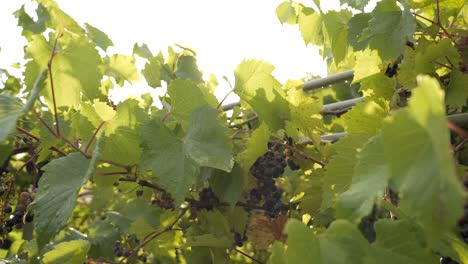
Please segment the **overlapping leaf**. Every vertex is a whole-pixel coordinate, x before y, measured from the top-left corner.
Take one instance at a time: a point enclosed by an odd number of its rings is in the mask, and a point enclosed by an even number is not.
[[[100,152],[99,142],[103,142],[101,136],[93,153],[92,159],[88,160],[79,153],[72,153],[65,157],[59,158],[52,161],[43,167],[44,173],[39,182],[39,190],[36,198],[31,205],[35,218],[34,224],[38,236],[37,240],[38,244],[41,248],[55,236],[65,225],[75,206],[78,193],[81,188],[88,180],[94,172]]]
[[[276,131],[284,126],[284,121],[290,118],[290,113],[284,91],[280,89],[281,85],[272,75],[274,68],[271,64],[262,61],[252,60],[244,60],[237,68],[234,73],[236,79],[236,83],[234,91],[240,96],[241,100],[251,106],[257,113],[260,119],[266,123],[272,131]]]
[[[407,110],[398,112],[392,120],[384,125],[382,132],[385,158],[390,169],[390,176],[395,182],[402,198],[399,205],[404,212],[415,217],[425,230],[430,242],[434,242],[439,237],[453,228],[462,213],[463,207],[462,190],[455,173],[454,164],[450,155],[449,135],[446,125],[445,109],[443,93],[440,89],[437,81],[429,77],[420,77],[419,86],[415,88]]]
[[[233,167],[232,146],[226,134],[226,128],[219,124],[217,117],[217,111],[207,106],[195,110],[191,117],[187,135],[182,139],[175,135],[162,122],[150,122],[143,129],[144,148],[143,163],[145,168],[152,168],[153,175],[157,176],[162,183],[178,202],[181,202],[190,185],[194,183],[199,171],[200,166],[216,168],[226,171],[230,171]]]

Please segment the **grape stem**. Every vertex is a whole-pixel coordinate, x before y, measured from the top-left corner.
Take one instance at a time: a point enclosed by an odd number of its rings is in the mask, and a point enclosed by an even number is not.
[[[102,121],[96,129],[89,141],[84,150],[85,153],[88,153],[88,151],[97,134],[99,131],[103,126],[106,122],[104,121]]]
[[[56,50],[58,39],[63,35],[63,31],[61,30],[60,30],[57,35],[55,39],[51,54],[51,56],[47,64],[48,69],[49,73],[50,84],[51,88],[53,105],[54,114],[56,131],[56,136],[60,138],[60,132],[59,121],[57,113],[57,107],[55,93],[53,78],[52,70],[52,66],[53,58],[54,58],[56,54]]]
[[[326,163],[322,161],[316,159],[309,156],[304,152],[300,150],[293,146],[286,144],[282,141],[278,140],[271,140],[270,142],[274,144],[280,144],[284,146],[294,152],[298,154],[305,159],[310,160],[322,166],[323,167],[325,167]]]
[[[236,248],[234,248],[235,251],[250,259],[255,262],[260,264],[264,264],[262,262],[258,260],[244,252]]]

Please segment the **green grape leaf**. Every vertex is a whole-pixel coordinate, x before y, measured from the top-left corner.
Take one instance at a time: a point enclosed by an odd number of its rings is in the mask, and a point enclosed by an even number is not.
[[[157,55],[158,56],[148,58],[149,62],[145,63],[145,67],[142,71],[142,73],[146,80],[149,86],[156,88],[161,86],[161,71],[164,64],[164,59],[161,54]]]
[[[316,13],[314,9],[307,7],[303,7],[300,11],[298,15],[298,21],[299,29],[301,33],[303,39],[306,45],[308,44],[317,45],[322,45],[323,43],[322,23],[323,23],[321,14]]]
[[[244,151],[240,152],[237,157],[237,160],[244,171],[248,173],[250,167],[254,164],[258,157],[262,156],[268,149],[268,142],[270,139],[271,133],[268,127],[265,123],[261,123],[259,127],[255,129],[251,135],[246,141]]]
[[[333,56],[334,61],[336,65],[344,59],[346,55],[348,47],[348,28],[347,24],[350,19],[352,15],[351,11],[345,9],[338,12],[334,11],[330,11],[322,16],[324,35],[327,43],[329,43]]]
[[[321,101],[322,100],[315,100],[307,96],[301,88],[296,89],[291,89],[288,91],[287,98],[289,102],[290,112],[290,120],[286,120],[286,131],[295,141],[299,140],[301,136],[305,136],[318,146],[320,143],[320,133],[323,128],[322,118],[320,114],[323,107]]]
[[[84,37],[84,31],[75,20],[59,8],[58,4],[54,1],[50,0],[38,0],[37,2],[42,5],[46,8],[50,16],[50,22],[47,27],[55,29],[60,28],[64,28],[80,37]]]
[[[352,222],[359,222],[362,218],[370,213],[374,204],[375,200],[383,196],[383,192],[387,184],[389,176],[388,167],[383,152],[383,145],[381,140],[381,136],[374,137],[364,146],[362,151],[357,154],[357,163],[354,170],[351,186],[347,191],[341,194],[336,203],[336,216],[339,218],[345,218]]]
[[[39,190],[36,198],[31,205],[35,220],[34,222],[36,231],[38,235],[37,239],[40,249],[53,238],[63,228],[71,214],[75,206],[78,193],[81,188],[93,174],[97,163],[101,145],[103,140],[102,135],[98,140],[97,145],[93,152],[92,159],[88,160],[79,153],[73,153],[61,158],[55,159],[42,168],[44,173],[39,182]]]
[[[326,231],[320,234],[316,235],[303,224],[297,220],[291,219],[288,223],[286,229],[288,236],[288,247],[285,256],[287,263],[344,263],[342,264],[354,263],[359,264],[364,263],[369,251],[369,245],[356,226],[343,220],[335,220]]]
[[[144,168],[151,168],[154,176],[158,177],[161,183],[172,196],[178,204],[182,201],[190,186],[195,183],[199,171],[199,167],[186,151],[184,147],[181,139],[176,136],[161,122],[150,122],[144,126],[142,131],[143,147],[142,163]]]
[[[108,59],[104,74],[110,76],[114,77],[116,82],[119,86],[123,86],[125,81],[131,82],[140,80],[139,74],[135,64],[135,58],[132,56],[123,55],[119,54],[116,54]]]
[[[290,219],[286,225],[285,232],[288,236],[288,242],[287,240],[288,247],[284,255],[285,260],[286,258],[286,263],[315,263],[319,260],[320,254],[319,242],[318,241],[311,230],[301,222],[295,219]]]
[[[419,76],[418,87],[414,89],[407,109],[397,112],[394,118],[384,124],[382,131],[385,157],[390,168],[390,174],[398,189],[401,199],[398,207],[405,213],[414,217],[423,227],[431,244],[441,236],[454,228],[463,211],[462,188],[458,181],[450,151],[449,136],[445,114],[445,105],[443,101],[443,93],[436,80],[426,76]]]
[[[429,74],[436,72],[436,69],[442,67],[438,64],[446,65],[450,67],[450,65],[458,65],[461,61],[460,55],[457,50],[452,44],[451,39],[445,38],[436,43],[430,43],[421,47],[418,47],[415,58],[415,69],[418,73],[422,73]]]
[[[349,6],[359,10],[363,10],[366,5],[368,4],[369,0],[340,0],[340,4],[342,5],[344,4],[348,4]]]
[[[381,219],[374,224],[376,232],[377,239],[372,245],[371,254],[375,262],[387,264],[396,263],[400,264],[409,263],[421,264],[430,263],[435,264],[439,263],[438,257],[436,257],[430,253],[430,249],[426,247],[425,242],[422,238],[420,229],[413,223],[403,220],[394,221],[389,219]]]
[[[90,248],[90,243],[85,240],[74,240],[70,241],[62,242],[54,246],[55,248],[45,253],[42,258],[42,262],[45,264],[50,264],[73,263],[82,263],[86,261],[86,257],[88,252]]]
[[[407,6],[403,4],[404,8],[403,11],[397,4],[395,0],[384,0],[379,2],[372,12],[372,19],[369,20],[368,27],[363,35],[361,40],[370,39],[369,43],[371,48],[377,50],[382,60],[393,60],[402,54],[407,40],[412,40],[416,25],[415,19],[410,10]]]
[[[351,134],[337,141],[332,147],[337,153],[327,165],[327,169],[325,174],[323,186],[322,209],[330,207],[337,196],[348,189],[351,183],[355,164],[357,160],[356,155],[358,151],[365,143],[369,138],[369,134]]]
[[[188,236],[185,245],[194,247],[201,246],[208,247],[221,248],[230,248],[232,245],[232,241],[230,238],[226,237],[220,237],[213,234],[205,234],[201,235],[193,236]]]
[[[457,109],[461,109],[462,107],[467,106],[468,94],[468,74],[464,73],[454,69],[451,73],[450,77],[450,81],[447,90],[446,99],[446,103],[450,106]]]
[[[97,220],[89,224],[87,235],[91,244],[91,247],[89,251],[89,256],[93,258],[103,258],[101,257],[111,258],[115,256],[114,249],[114,242],[120,239],[120,231],[110,222],[106,220]]]
[[[177,63],[177,69],[175,73],[175,74],[178,78],[185,79],[189,79],[196,83],[202,83],[203,81],[202,74],[199,70],[196,61],[196,57],[192,56],[183,55],[178,58]]]
[[[87,23],[85,23],[85,27],[88,35],[91,40],[99,47],[103,50],[106,51],[108,47],[112,46],[114,45],[111,39],[103,32],[97,28]]]
[[[388,101],[382,100],[377,100],[373,101],[366,98],[366,99],[361,102],[357,103],[352,109],[342,116],[343,120],[345,124],[346,131],[351,134],[367,134],[371,136],[377,134],[383,123],[383,120],[389,113]]]
[[[410,90],[417,86],[416,79],[417,74],[415,64],[415,60],[416,52],[412,49],[410,47],[406,47],[404,52],[402,61],[399,66],[398,74],[396,76],[397,79],[404,89],[409,90]]]
[[[272,72],[275,68],[270,64],[262,61],[254,60],[245,60],[240,64],[239,64],[234,73],[236,82],[234,91],[238,94],[242,101],[250,105],[257,113],[260,119],[267,123],[271,130],[274,131],[284,127],[284,121],[290,118],[288,103],[285,97],[284,91],[280,88],[281,84],[273,77]]]
[[[206,166],[227,171],[231,171],[233,165],[232,146],[225,132],[226,128],[220,125],[217,120],[217,110],[207,107],[202,107],[194,112],[190,120],[190,125],[186,136],[181,140],[160,122],[150,122],[143,129],[144,150],[143,161],[144,167],[153,169],[153,175],[158,176],[162,184],[167,187],[169,191],[177,202],[181,202],[189,187],[194,183],[199,171],[199,166]]]
[[[19,9],[13,13],[18,20],[18,26],[23,28],[22,33],[27,39],[30,34],[38,34],[44,32],[46,29],[46,23],[50,21],[50,17],[47,10],[45,9],[43,5],[38,5],[36,12],[38,18],[36,22],[29,16],[25,10],[24,5]]]
[[[57,55],[54,56],[52,67],[56,103],[58,107],[64,106],[79,105],[81,94],[88,100],[100,97],[100,92],[99,88],[102,75],[99,69],[101,63],[101,59],[93,44],[85,38],[68,33],[64,33],[62,37],[58,39]],[[25,83],[28,89],[33,88],[33,81],[32,76],[38,76],[48,62],[52,52],[52,48],[51,44],[46,42],[45,38],[41,35],[32,35],[24,55],[26,59],[32,59],[26,64]],[[52,105],[52,96],[50,84],[50,80],[48,78],[46,87],[40,95],[44,95],[50,106]]]
[[[237,165],[235,165],[230,173],[224,171],[218,170],[213,173],[209,180],[211,188],[212,186],[213,191],[220,200],[228,203],[233,206],[238,202],[241,197],[243,189],[247,183],[247,178],[245,175],[243,170]]]
[[[382,60],[378,54],[376,50],[364,49],[366,50],[356,52],[354,53],[356,58],[356,63],[354,67],[354,72],[353,83],[355,83],[376,74],[381,73],[380,65],[382,65]]]
[[[189,80],[182,80],[179,79],[172,81],[168,87],[167,93],[168,93],[171,99],[171,112],[174,117],[181,123],[184,129],[187,129],[189,123],[189,119],[191,115],[196,109],[209,104],[208,103],[203,93],[197,85],[193,81]]]
[[[362,91],[365,96],[370,96],[379,98],[383,98],[387,100],[390,100],[395,92],[396,82],[395,78],[391,78],[385,75],[384,73],[380,72],[365,78],[360,81],[360,91]]]
[[[323,169],[314,169],[312,174],[308,176],[308,181],[299,185],[297,192],[304,192],[304,196],[300,198],[300,207],[302,212],[311,215],[315,216],[321,207],[323,191]]]
[[[360,14],[356,14],[352,17],[350,19],[347,24],[348,28],[348,40],[349,45],[353,47],[356,51],[360,50],[364,50],[367,46],[369,42],[369,40],[368,39],[362,40],[361,41],[363,32],[364,34],[364,29],[367,28],[369,20],[373,17],[369,14],[367,13],[364,13]]]
[[[188,132],[184,139],[184,146],[185,150],[196,163],[200,166],[211,167],[230,172],[234,164],[234,160],[232,154],[232,144],[230,139],[227,135],[228,129],[220,124],[218,120],[217,121],[218,110],[214,109],[209,106],[204,106],[194,111],[191,116]]]
[[[268,264],[285,264],[287,263],[284,254],[285,256],[285,248],[283,244],[277,241],[275,241],[272,246],[271,251],[272,252],[268,260]]]
[[[15,97],[8,95],[0,94],[0,142],[4,142],[12,132],[16,130],[16,126],[17,120],[23,113],[24,105]]]
[[[153,57],[153,55],[149,48],[146,44],[139,45],[135,43],[133,49],[133,54],[136,55],[141,56],[139,57],[145,58],[149,60]]]
[[[282,24],[286,23],[291,25],[295,25],[297,22],[297,15],[295,9],[291,4],[292,3],[288,1],[284,1],[276,8],[275,12],[278,18],[278,19],[281,23]]]

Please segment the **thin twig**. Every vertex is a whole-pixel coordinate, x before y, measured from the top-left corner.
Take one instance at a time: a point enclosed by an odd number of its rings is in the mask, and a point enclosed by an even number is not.
[[[131,165],[127,165],[123,164],[113,161],[109,160],[101,159],[100,162],[105,163],[118,167],[125,169],[129,171],[130,171],[131,167],[132,167]]]
[[[33,109],[33,113],[38,119],[46,128],[53,136],[57,138],[57,135],[52,129],[46,122],[37,112],[37,111]]]
[[[106,122],[104,121],[102,121],[96,129],[89,141],[84,150],[85,153],[88,153],[88,151],[97,134],[102,127]]]
[[[163,122],[167,121],[166,120],[172,113],[173,112],[169,111],[162,117],[161,121]]]
[[[453,151],[455,152],[453,153],[455,153],[461,150],[468,141],[468,138],[465,138],[464,140],[455,147]]]
[[[70,141],[70,140],[63,136],[61,136],[61,139],[64,141],[71,147],[82,154],[85,158],[90,159],[91,157],[92,156],[86,153],[82,150],[76,145]]]
[[[120,175],[126,175],[130,172],[126,171],[118,171],[116,172],[107,172],[105,173],[101,172],[97,172],[97,176],[105,176]]]
[[[16,129],[21,132],[34,139],[37,141],[40,141],[39,137],[38,137],[34,135],[28,131],[18,126],[16,126]]]
[[[56,50],[58,39],[62,36],[63,32],[61,30],[57,35],[55,39],[50,58],[47,64],[48,69],[49,73],[50,84],[52,93],[53,106],[55,122],[56,132],[57,137],[60,137],[59,118],[58,120],[57,107],[55,93],[53,78],[52,69],[52,61],[56,54]]]
[[[438,13],[439,11],[439,1],[437,0],[437,8],[436,12],[438,21],[434,21],[430,19],[420,15],[414,12],[412,12],[413,15],[417,17],[427,21],[433,24],[438,26],[445,34],[448,38],[450,38],[453,43],[458,46],[458,43],[453,39],[451,35],[440,22],[440,17]]]
[[[258,116],[256,115],[242,122],[237,124],[229,125],[228,128],[232,128],[241,127],[244,125],[249,123],[258,119]]]
[[[258,260],[244,252],[236,248],[234,248],[235,251],[250,259],[255,262],[260,264],[264,264],[262,262]]]
[[[222,104],[233,91],[234,93],[234,89],[231,89],[224,97],[219,103],[216,109],[219,109],[222,105]]]
[[[54,146],[49,148],[51,149],[50,150],[57,152],[63,156],[65,156],[69,155],[65,152]]]
[[[135,254],[142,248],[145,246],[154,239],[164,233],[174,231],[179,231],[182,229],[173,229],[174,225],[178,224],[177,223],[185,214],[188,211],[189,207],[185,207],[187,208],[183,208],[181,212],[176,219],[163,229],[161,230],[156,230],[148,234],[141,243],[131,250],[129,255],[120,261],[122,264],[124,260],[129,258]]]
[[[448,122],[448,128],[459,135],[465,139],[468,138],[468,133],[466,132],[462,129],[453,123],[452,122]]]
[[[35,155],[34,155],[20,167],[19,168],[15,173],[13,178],[10,183],[10,185],[7,192],[5,200],[7,200],[8,201],[11,194],[12,190],[14,190],[14,185],[16,181],[17,178],[21,172],[27,165],[29,163],[35,160],[37,157],[38,156],[36,152]]]

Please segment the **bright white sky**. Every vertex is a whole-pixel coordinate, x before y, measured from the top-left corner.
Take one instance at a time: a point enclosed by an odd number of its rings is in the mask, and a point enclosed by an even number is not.
[[[220,87],[217,92],[218,97],[225,93],[228,86],[221,76],[226,76],[233,82],[233,71],[242,60],[251,58],[262,59],[276,66],[274,74],[280,82],[305,77],[307,72],[317,75],[326,76],[326,68],[316,48],[306,47],[297,28],[287,25],[281,25],[276,16],[275,9],[284,0],[134,0],[130,1],[114,0],[57,0],[59,6],[81,24],[88,23],[104,31],[113,41],[115,46],[111,51],[116,53],[131,54],[134,43],[146,43],[154,54],[175,43],[193,48],[197,53],[199,68],[206,73],[213,73],[218,76]],[[20,35],[20,30],[12,13],[21,7],[21,3],[30,3],[24,0],[0,0],[0,23],[2,30],[0,41],[0,68],[5,68],[12,63],[22,60],[25,41]],[[339,0],[322,1],[324,10],[339,7]],[[135,86],[140,87],[147,86],[144,82]],[[310,6],[312,1],[308,0],[304,3]]]

